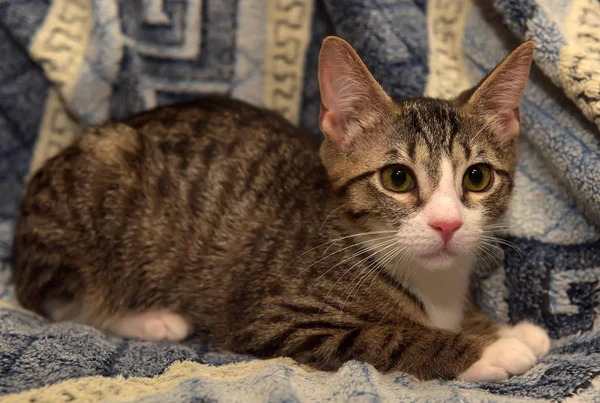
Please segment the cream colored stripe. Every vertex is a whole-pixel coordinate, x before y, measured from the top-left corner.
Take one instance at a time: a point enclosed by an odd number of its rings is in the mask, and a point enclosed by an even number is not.
[[[278,111],[291,121],[297,123],[299,118],[302,95],[304,66],[307,48],[310,41],[313,6],[314,0],[268,0],[268,15],[265,68],[265,106]]]
[[[471,0],[429,0],[427,13],[428,21],[429,51],[429,61],[430,71],[425,92],[426,96],[448,99],[471,87],[465,67],[463,49],[463,42],[466,20],[472,5]]]
[[[569,397],[562,402],[567,403],[583,403],[596,402],[600,401],[600,376],[594,378],[589,386],[585,389],[579,390],[576,395]]]
[[[187,361],[174,363],[162,374],[152,378],[133,377],[127,379],[121,376],[111,378],[98,376],[74,379],[68,380],[51,386],[35,389],[5,397],[2,401],[7,403],[30,402],[42,403],[75,402],[96,402],[102,400],[107,400],[113,402],[123,402],[136,400],[159,393],[166,392],[186,381],[200,377],[205,377],[215,380],[227,382],[239,380],[265,371],[270,365],[283,365],[294,368],[296,372],[306,376],[317,371],[299,367],[293,360],[286,358],[267,360],[257,360],[245,363],[232,364],[216,367]]]
[[[62,100],[70,100],[75,86],[79,77],[93,23],[91,0],[53,0],[45,20],[30,44],[29,52],[33,60],[41,66],[46,76],[52,84],[46,102],[44,114],[34,151],[34,155],[30,164],[30,174],[36,171],[49,158],[55,155],[71,142],[82,130],[69,115]]]
[[[600,129],[600,2],[596,0],[573,0],[571,8],[568,14],[566,23],[567,43],[561,50],[560,57],[559,75],[567,94],[578,106],[587,118],[592,120]]]
[[[72,95],[74,87],[79,77],[93,23],[91,0],[53,0],[45,20],[33,39],[29,48],[30,55],[43,69],[46,76],[59,91],[61,96],[68,101]]]
[[[46,160],[54,156],[72,142],[75,138],[83,133],[83,128],[76,123],[71,117],[67,111],[63,102],[55,88],[51,87],[46,101],[44,114],[38,135],[34,150],[34,154],[30,166],[30,175],[39,169]]]

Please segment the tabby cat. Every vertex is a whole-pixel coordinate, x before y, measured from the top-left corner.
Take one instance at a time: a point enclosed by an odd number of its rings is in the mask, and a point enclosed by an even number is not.
[[[87,324],[122,337],[174,342],[192,336],[203,337],[221,349],[263,357],[289,356],[323,370],[334,370],[350,359],[362,360],[382,371],[404,371],[423,379],[500,380],[526,371],[549,351],[549,339],[543,329],[526,322],[512,326],[498,326],[478,312],[468,298],[469,280],[473,267],[507,207],[513,182],[519,121],[518,107],[528,78],[534,44],[523,43],[476,87],[451,100],[422,98],[394,101],[386,94],[348,43],[332,36],[323,42],[319,65],[321,97],[320,126],[326,138],[319,148],[315,141],[275,113],[233,100],[211,96],[186,104],[162,107],[91,131],[48,162],[31,178],[20,211],[13,251],[15,291],[23,306],[57,321],[69,320]]]

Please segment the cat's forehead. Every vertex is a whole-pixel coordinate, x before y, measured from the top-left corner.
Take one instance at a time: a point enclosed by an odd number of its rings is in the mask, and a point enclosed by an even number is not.
[[[445,154],[451,156],[455,146],[459,146],[469,154],[489,148],[494,151],[495,145],[490,142],[489,133],[482,131],[483,127],[477,119],[462,110],[457,102],[424,98],[418,98],[397,103],[397,112],[394,116],[393,130],[390,134],[390,145],[408,149],[411,153],[420,146],[424,146],[435,155]]]
[[[414,148],[420,143],[437,153],[451,150],[452,146],[461,141],[468,146],[469,134],[471,127],[468,120],[455,102],[423,98],[418,98],[397,103],[398,112],[395,116],[395,124],[397,131],[394,137],[397,141],[403,143],[409,148]]]
[[[465,164],[478,162],[495,163],[501,163],[498,149],[490,140],[488,133],[482,131],[482,126],[471,116],[462,111],[456,102],[424,98],[403,101],[397,103],[397,112],[387,128],[388,163],[395,163],[400,162],[413,167],[419,166],[421,172],[428,174],[430,185],[434,185],[442,178],[444,163],[448,162],[455,173],[461,169]]]

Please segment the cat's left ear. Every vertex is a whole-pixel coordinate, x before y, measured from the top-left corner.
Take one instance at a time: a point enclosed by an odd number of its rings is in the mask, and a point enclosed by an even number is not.
[[[328,140],[342,148],[348,145],[365,127],[385,114],[388,106],[394,103],[370,73],[365,65],[350,44],[338,37],[331,36],[325,39],[322,46],[319,59],[319,82],[321,95],[320,126],[321,130]]]
[[[520,129],[519,106],[525,90],[533,57],[534,41],[529,41],[522,44],[517,48],[503,61],[475,88],[458,97],[458,100],[464,102],[466,107],[483,116],[489,123],[491,128],[502,141],[513,139],[519,134]]]

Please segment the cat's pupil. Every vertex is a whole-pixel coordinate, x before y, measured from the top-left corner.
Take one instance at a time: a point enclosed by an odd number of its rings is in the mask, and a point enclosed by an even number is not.
[[[396,169],[392,172],[391,176],[391,180],[394,185],[398,187],[400,187],[406,183],[407,179],[407,175],[405,170],[401,169]]]
[[[471,184],[476,185],[480,184],[483,181],[484,177],[483,171],[479,168],[478,167],[474,167],[469,170],[468,174],[468,178],[471,183]]]

